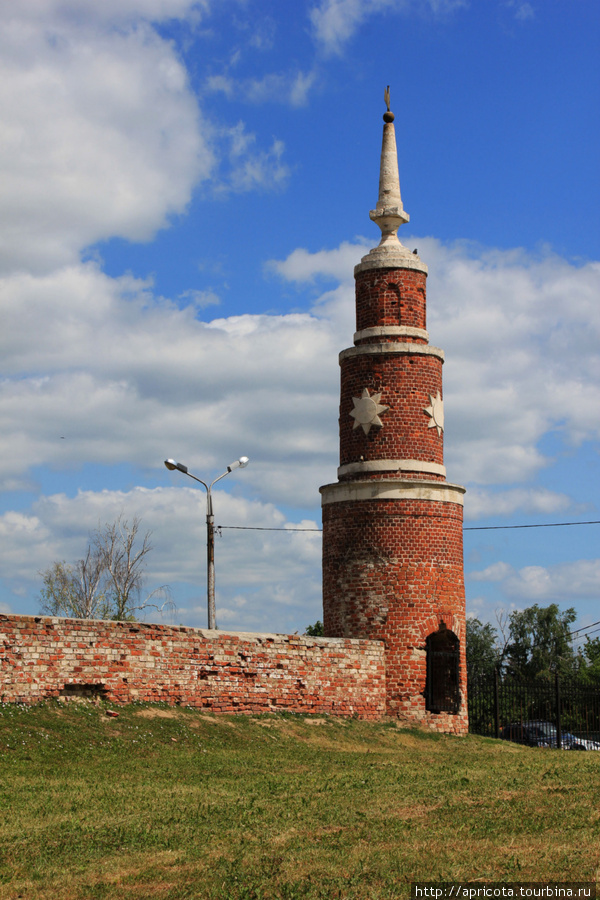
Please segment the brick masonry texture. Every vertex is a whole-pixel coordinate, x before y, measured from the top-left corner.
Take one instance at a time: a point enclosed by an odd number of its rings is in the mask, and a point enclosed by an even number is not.
[[[387,715],[408,719],[445,732],[466,733],[468,726],[466,686],[465,627],[462,527],[462,508],[459,504],[411,500],[379,501],[329,503],[323,509],[324,626],[326,634],[342,637],[358,637],[384,641],[386,649]],[[443,622],[460,640],[460,669],[461,703],[458,714],[428,712],[425,707],[426,661],[426,639]]]
[[[335,502],[331,489],[323,506],[323,594],[325,635],[384,641],[386,652],[386,714],[447,732],[467,733],[468,723],[466,687],[465,616],[461,504],[439,499],[341,499]],[[391,333],[357,338],[354,350],[341,353],[340,466],[384,460],[410,460],[443,466],[443,438],[425,410],[438,393],[442,398],[442,355],[432,347],[427,353],[425,337]],[[356,272],[356,332],[394,325],[426,330],[426,274],[412,269],[382,267]],[[426,708],[427,662],[427,637],[447,628],[459,639],[459,712],[434,712]],[[380,403],[389,408],[380,413],[381,426],[373,424],[367,434],[353,423],[354,398],[359,398],[366,387],[371,394],[381,394]],[[398,473],[369,471],[364,466],[341,474],[339,484],[380,482],[387,477],[398,480]],[[417,471],[410,473],[410,481],[445,483],[443,474]]]
[[[0,615],[0,701],[30,704],[92,688],[102,692],[111,702],[160,701],[222,713],[251,714],[282,711],[377,719],[385,715],[385,662],[382,642],[319,638],[291,635],[232,633],[140,623],[96,621],[46,617]]]
[[[402,356],[384,354],[376,358],[364,355],[344,359],[341,364],[340,445],[340,465],[366,460],[410,458],[443,465],[443,433],[439,436],[437,429],[428,427],[431,419],[424,411],[430,404],[430,395],[442,394],[442,362],[438,357]],[[370,394],[381,393],[381,403],[390,408],[381,414],[382,427],[373,426],[366,435],[361,427],[354,428],[354,419],[351,415],[354,405],[353,398],[359,398],[366,387]]]
[[[376,269],[358,274],[356,278],[356,311],[357,331],[376,326],[389,325],[400,325],[426,329],[426,277],[424,273],[408,269]]]

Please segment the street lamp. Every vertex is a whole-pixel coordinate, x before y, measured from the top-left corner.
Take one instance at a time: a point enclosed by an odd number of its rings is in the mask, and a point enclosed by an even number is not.
[[[171,471],[177,470],[203,485],[207,492],[207,510],[206,514],[207,532],[207,593],[208,615],[208,629],[216,629],[215,584],[214,541],[214,521],[212,501],[212,488],[216,482],[223,478],[235,469],[247,467],[250,458],[243,456],[228,466],[226,471],[208,484],[191,473],[186,466],[171,459],[165,460],[164,465]]]

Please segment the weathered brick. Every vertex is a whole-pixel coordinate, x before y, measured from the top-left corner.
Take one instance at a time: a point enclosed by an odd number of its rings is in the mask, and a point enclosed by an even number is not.
[[[293,636],[212,632],[178,626],[139,624],[133,630],[128,623],[20,616],[0,615],[0,701],[31,703],[60,695],[65,688],[76,686],[101,686],[110,700],[116,703],[158,700],[221,712],[252,713],[285,709],[304,714],[316,713],[378,719],[385,715],[385,671],[384,646],[379,642]],[[96,646],[93,655],[81,660],[80,632],[84,629]],[[56,655],[56,634],[64,651],[62,658]]]

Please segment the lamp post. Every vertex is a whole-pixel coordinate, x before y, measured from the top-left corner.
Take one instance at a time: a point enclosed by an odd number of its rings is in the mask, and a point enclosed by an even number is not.
[[[164,465],[171,471],[178,470],[204,486],[207,492],[206,522],[207,526],[207,594],[208,616],[208,629],[216,629],[215,584],[214,539],[214,521],[212,499],[212,489],[213,485],[235,469],[247,467],[249,461],[248,457],[241,457],[228,466],[226,471],[208,484],[191,473],[186,466],[171,459],[165,460]]]

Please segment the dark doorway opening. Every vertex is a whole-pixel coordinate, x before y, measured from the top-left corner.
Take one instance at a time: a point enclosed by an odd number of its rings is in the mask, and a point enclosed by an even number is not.
[[[460,706],[459,675],[460,647],[458,637],[442,622],[438,631],[429,635],[426,640],[427,661],[426,684],[426,708],[432,712],[441,712],[458,713]]]

